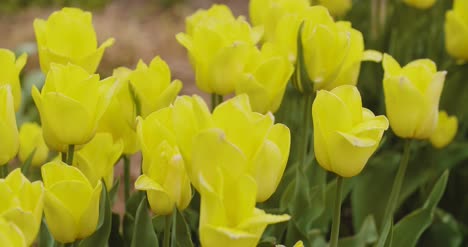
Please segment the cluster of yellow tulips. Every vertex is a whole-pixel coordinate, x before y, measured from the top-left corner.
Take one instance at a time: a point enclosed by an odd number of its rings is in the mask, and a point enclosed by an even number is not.
[[[108,223],[104,211],[115,185],[114,166],[122,157],[125,161],[125,201],[128,208],[131,200],[131,193],[129,156],[141,151],[142,159],[140,175],[134,184],[135,189],[147,193],[131,217],[135,219],[130,246],[158,246],[159,242],[152,226],[146,229],[153,238],[141,237],[139,230],[149,218],[146,203],[150,206],[153,215],[166,217],[163,246],[190,246],[179,242],[179,219],[186,208],[197,212],[197,237],[188,238],[191,245],[195,238],[204,247],[224,246],[254,247],[259,243],[268,225],[280,222],[290,233],[295,226],[302,216],[290,211],[265,210],[264,203],[274,196],[287,169],[292,139],[301,140],[298,173],[304,172],[311,155],[323,169],[336,175],[336,194],[329,246],[335,247],[338,243],[343,180],[360,174],[371,156],[378,150],[385,131],[390,127],[395,135],[407,140],[379,233],[379,242],[388,243],[394,214],[408,163],[412,139],[429,140],[436,148],[444,148],[455,137],[458,125],[457,118],[439,110],[439,103],[447,72],[437,70],[436,64],[430,59],[415,60],[402,67],[391,55],[365,49],[363,34],[346,21],[336,21],[333,16],[342,17],[351,7],[351,1],[321,0],[319,5],[312,6],[308,0],[250,0],[250,23],[243,17],[235,17],[226,5],[215,5],[208,9],[198,11],[186,19],[186,31],[176,36],[177,41],[186,48],[195,73],[195,84],[203,91],[212,95],[211,109],[200,96],[178,96],[183,82],[171,78],[170,68],[160,57],[156,57],[148,64],[140,60],[135,69],[117,68],[109,78],[100,78],[96,71],[106,49],[115,42],[111,38],[98,46],[91,13],[75,8],[65,8],[50,15],[47,20],[37,19],[34,24],[41,69],[46,76],[45,85],[40,89],[33,87],[31,94],[40,116],[41,126],[34,122],[23,123],[18,129],[15,116],[21,105],[20,72],[26,63],[27,55],[16,57],[10,50],[0,49],[0,172],[0,246],[30,246],[35,244],[40,229],[47,228],[56,243],[68,246],[100,246],[96,239],[109,239],[111,229],[103,230]],[[468,0],[455,0],[454,7],[446,15],[446,48],[449,54],[459,60],[468,60]],[[382,80],[386,115],[376,115],[364,106],[357,85],[362,61],[381,62],[384,73]],[[293,85],[298,91],[305,111],[298,116],[304,124],[300,136],[293,136],[285,124],[275,122],[274,113],[280,109],[288,85]],[[29,182],[27,166],[40,167],[42,181]],[[434,1],[404,0],[406,4],[422,9],[431,7]],[[8,172],[8,165],[17,155],[23,166]],[[310,240],[292,239],[293,246],[309,246]],[[154,241],[138,245],[143,238]],[[297,185],[290,190],[299,191],[301,186]],[[274,244],[283,243],[280,237]]]

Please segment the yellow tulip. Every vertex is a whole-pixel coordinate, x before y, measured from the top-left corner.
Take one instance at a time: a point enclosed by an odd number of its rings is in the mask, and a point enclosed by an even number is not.
[[[92,16],[90,12],[86,12],[80,9],[74,8],[64,8],[60,11],[57,11],[51,14],[47,20],[37,19],[34,22],[34,29],[37,42],[41,68],[44,73],[47,74],[52,63],[66,64],[71,63],[78,65],[85,69],[89,73],[94,73],[98,66],[106,48],[110,47],[114,42],[113,38],[107,39],[99,48],[98,45],[96,35],[92,22]]]
[[[14,53],[9,50],[5,49],[0,49],[0,68],[2,68],[2,73],[0,73],[0,85],[8,84],[11,86],[11,90],[14,98],[14,103],[15,111],[19,110],[21,102],[21,96],[20,73],[25,65],[27,60],[27,55],[23,53],[20,57],[16,58]]]
[[[67,165],[60,161],[54,161],[43,165],[41,169],[45,190],[44,211],[47,224],[51,233],[56,240],[62,243],[70,243],[90,236],[96,229],[99,216],[99,205],[102,186],[101,180],[95,184],[91,184],[84,174],[80,170],[75,167]]]
[[[171,73],[167,63],[163,61],[160,57],[155,57],[148,67],[143,61],[139,61],[136,69],[129,74],[129,79],[135,90],[136,95],[141,104],[141,116],[146,117],[151,113],[167,106],[172,103],[182,87],[182,82],[178,80],[171,81]]]
[[[404,3],[412,7],[420,9],[427,9],[433,6],[436,1],[437,0],[403,0]]]
[[[119,139],[115,141],[110,133],[97,133],[91,141],[86,144],[77,152],[73,161],[73,165],[76,167],[87,177],[91,184],[95,184],[103,178],[107,188],[109,190],[113,187],[114,173],[114,166],[117,162],[122,154],[123,146],[123,141]]]
[[[38,181],[31,183],[21,172],[19,168],[18,168],[13,171],[4,179],[0,179],[0,197],[2,198],[2,202],[0,205],[0,217],[15,224],[22,231],[27,246],[30,246],[35,240],[39,230],[41,222],[43,209],[43,187],[42,182]],[[9,245],[0,245],[3,246],[11,246]]]
[[[226,101],[217,107],[211,116],[205,103],[198,97],[181,97],[175,101],[173,112],[173,121],[176,139],[187,166],[187,171],[195,188],[200,191],[199,176],[201,167],[194,165],[192,161],[199,151],[193,151],[201,149],[213,154],[216,147],[207,144],[202,139],[198,139],[201,132],[214,130],[222,132],[225,139],[247,159],[247,165],[243,171],[251,175],[258,184],[257,201],[262,202],[268,199],[276,189],[283,174],[289,156],[290,142],[290,130],[283,124],[274,124],[274,116],[270,113],[264,115],[252,111],[247,94],[242,94]]]
[[[468,42],[468,1],[464,0],[454,0],[454,4],[453,9],[448,11],[445,18],[445,42],[446,48],[449,54],[454,57],[460,59],[464,60],[468,60],[468,46],[466,45]]]
[[[384,77],[383,85],[385,97],[386,111],[390,122],[390,126],[397,136],[404,138],[426,139],[431,136],[437,125],[437,120],[440,97],[444,83],[446,71],[437,72],[436,66],[434,62],[428,59],[422,59],[413,61],[402,68],[394,58],[387,54],[385,54],[383,59]]]
[[[19,145],[19,138],[18,131],[16,123],[16,118],[14,108],[14,101],[10,85],[0,85],[0,141],[0,166],[7,164],[11,160],[15,157],[18,151]]]
[[[236,93],[237,95],[245,93],[249,96],[252,108],[254,111],[262,113],[272,112],[276,112],[280,105],[289,79],[293,71],[293,67],[287,58],[278,53],[272,44],[268,43],[265,43],[260,52],[258,49],[254,48],[251,56],[245,70],[236,85]]]
[[[293,247],[304,247],[304,245],[302,241],[298,241]]]
[[[91,75],[83,69],[75,65],[70,64],[65,65],[53,64],[47,76],[45,84],[41,92],[33,85],[32,95],[40,114],[44,138],[49,148],[56,151],[65,152],[68,145],[81,145],[90,141],[93,137],[96,131],[98,122],[101,117],[109,105],[115,86],[113,77],[100,81],[99,75],[95,74]]]
[[[192,196],[191,191],[190,181],[185,168],[184,161],[178,149],[175,139],[174,131],[172,127],[172,108],[165,108],[153,113],[144,120],[140,118],[137,130],[142,149],[143,162],[142,173],[134,184],[136,189],[146,191],[151,208],[154,213],[160,215],[166,215],[171,214],[175,206],[180,210],[184,210],[189,204]]]
[[[206,247],[219,246],[220,243],[227,247],[243,246],[244,247],[252,247],[256,246],[267,225],[286,221],[290,219],[290,215],[271,215],[266,213],[262,210],[255,208],[256,201],[257,183],[250,175],[242,171],[248,164],[246,157],[223,137],[224,133],[215,129],[211,129],[200,134],[197,139],[201,141],[209,147],[214,149],[209,150],[199,146],[194,145],[198,152],[194,152],[194,165],[205,167],[199,174],[201,202],[199,232],[202,246]]]
[[[454,138],[457,132],[458,126],[458,121],[456,116],[450,116],[444,111],[440,111],[438,115],[438,123],[436,128],[434,132],[430,137],[430,141],[434,147],[438,148],[442,148],[449,144]]]
[[[251,21],[254,26],[263,26],[265,34],[265,40],[270,41],[274,41],[276,36],[276,28],[280,19],[285,15],[292,13],[300,13],[310,5],[309,0],[251,0],[249,5],[249,9],[250,17]]]
[[[24,247],[28,246],[25,239],[23,234],[19,228],[14,224],[0,217],[0,246],[17,247]]]
[[[179,43],[185,47],[188,51],[191,63],[195,71],[196,81],[197,86],[204,92],[225,95],[234,92],[238,76],[243,71],[251,49],[260,39],[262,32],[256,29],[252,29],[248,23],[241,17],[235,19],[228,7],[221,5],[215,5],[208,10],[200,10],[186,19],[186,33],[179,33],[176,37]]]
[[[45,163],[48,157],[49,150],[44,140],[41,127],[36,123],[32,122],[28,122],[23,124],[20,128],[19,133],[19,150],[18,155],[21,162],[25,162],[29,157],[35,149],[34,155],[31,161],[31,166],[39,166]]]
[[[136,107],[130,91],[130,84],[128,78],[131,73],[130,69],[123,67],[121,67],[114,70],[113,76],[116,77],[119,82],[109,105],[99,122],[98,132],[106,132],[111,133],[114,139],[121,139],[124,145],[123,154],[133,154],[140,150],[138,139],[136,132]]]
[[[319,0],[319,3],[327,8],[332,15],[335,16],[343,16],[351,9],[352,5],[352,0]]]
[[[336,88],[330,91],[319,90],[312,106],[312,114],[314,129],[314,145],[315,155],[318,162],[324,169],[335,173],[343,177],[351,177],[359,174],[362,170],[370,157],[378,147],[384,131],[388,129],[389,122],[385,116],[375,116],[370,110],[363,108],[360,94],[355,86],[345,85]]]

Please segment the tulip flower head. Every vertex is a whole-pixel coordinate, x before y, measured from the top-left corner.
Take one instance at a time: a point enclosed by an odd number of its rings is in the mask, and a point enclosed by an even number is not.
[[[103,179],[108,190],[112,189],[114,177],[114,166],[121,157],[123,149],[123,141],[120,139],[114,141],[111,133],[97,133],[91,141],[84,145],[81,149],[77,151],[72,164],[79,169],[87,177],[91,184],[96,184],[99,180]]]
[[[98,74],[90,74],[83,69],[75,65],[71,64],[66,65],[54,64],[47,75],[45,84],[41,92],[33,85],[32,95],[40,114],[44,138],[50,149],[62,152],[66,151],[68,145],[81,145],[90,141],[93,137],[96,131],[98,122],[110,103],[112,95],[115,89],[114,83],[115,79],[111,77],[101,81]]]
[[[11,160],[15,157],[18,151],[19,147],[19,138],[14,107],[14,100],[11,89],[11,85],[0,85],[0,141],[0,166],[7,164]]]
[[[162,109],[151,114],[144,120],[139,117],[137,130],[142,149],[143,162],[142,173],[134,184],[136,189],[146,191],[151,208],[154,213],[160,215],[167,215],[172,213],[175,206],[180,210],[185,209],[189,204],[192,196],[190,182],[189,178],[185,169],[184,161],[175,141],[174,131],[172,127],[172,107]]]
[[[446,12],[445,21],[445,45],[447,50],[449,54],[455,58],[463,60],[468,60],[468,46],[466,45],[468,42],[468,1],[464,0],[454,0],[453,9]]]
[[[26,247],[27,246],[25,238],[21,230],[13,223],[8,221],[1,217],[0,218],[0,246],[22,247]]]
[[[314,129],[314,145],[315,155],[318,162],[324,169],[335,173],[343,177],[350,177],[358,175],[362,170],[370,157],[374,153],[378,146],[385,130],[387,130],[389,124],[386,116],[375,116],[370,110],[363,108],[360,94],[355,86],[345,85],[336,88],[330,91],[320,90],[317,95],[312,107],[312,114]]]
[[[62,243],[70,243],[80,239],[86,238],[96,231],[99,215],[99,205],[102,186],[101,180],[93,185],[80,170],[73,166],[69,166],[60,161],[52,161],[42,166],[41,171],[45,189],[44,212],[48,227],[55,240]]]
[[[18,168],[10,173],[5,179],[0,179],[0,197],[2,198],[2,202],[0,206],[0,219],[4,219],[15,224],[21,231],[27,246],[29,246],[34,242],[39,231],[42,217],[43,207],[43,187],[42,182],[38,181],[32,183],[22,174],[20,169]],[[0,246],[17,246],[15,245],[3,245]],[[2,232],[0,229],[0,235]],[[2,243],[0,239],[0,244]]]
[[[31,166],[39,166],[45,163],[48,157],[49,150],[44,140],[41,127],[36,123],[32,122],[28,122],[23,124],[20,128],[19,133],[19,142],[20,140],[19,150],[18,154],[20,161],[24,163],[29,157],[35,149],[34,155],[31,161]]]
[[[385,98],[386,112],[389,119],[391,128],[396,135],[402,138],[426,139],[430,137],[434,131],[437,125],[438,117],[439,102],[445,79],[446,71],[437,72],[436,66],[434,62],[428,59],[415,60],[402,68],[394,58],[387,54],[385,54],[383,59],[384,77],[383,85]]]
[[[47,20],[37,19],[34,22],[34,29],[38,46],[40,65],[44,74],[48,73],[52,63],[67,64],[72,63],[82,67],[89,73],[94,73],[99,65],[105,49],[111,46],[114,42],[113,38],[108,39],[98,48],[96,34],[92,22],[92,16],[90,12],[86,12],[77,8],[63,8],[62,10],[52,13]]]
[[[20,57],[16,58],[14,53],[12,51],[5,49],[0,49],[0,68],[2,68],[2,73],[0,73],[0,85],[9,84],[14,98],[14,107],[15,111],[19,110],[21,102],[21,96],[20,73],[25,65],[27,60],[27,55],[23,53]]]
[[[448,145],[454,138],[457,132],[458,126],[458,121],[456,116],[450,116],[444,111],[440,111],[438,115],[438,121],[437,126],[430,138],[430,141],[434,147],[438,148],[442,148]]]
[[[207,93],[215,93],[221,95],[225,95],[234,92],[238,77],[244,69],[250,50],[259,40],[262,34],[260,30],[253,28],[245,21],[243,17],[235,18],[228,7],[221,5],[214,5],[208,10],[200,10],[186,19],[186,33],[179,33],[176,37],[179,43],[183,45],[188,51],[191,63],[195,71],[196,81],[197,86],[203,91]]]

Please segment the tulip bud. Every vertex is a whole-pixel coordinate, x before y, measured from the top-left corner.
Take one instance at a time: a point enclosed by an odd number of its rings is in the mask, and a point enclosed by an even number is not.
[[[404,3],[412,7],[420,9],[427,9],[433,6],[436,1],[437,0],[403,0]]]
[[[179,33],[176,37],[179,43],[183,45],[188,51],[191,63],[195,71],[196,81],[197,86],[204,92],[225,95],[234,92],[238,77],[244,69],[250,50],[260,39],[262,32],[251,28],[249,24],[241,17],[235,19],[230,10],[225,5],[215,5],[208,10],[200,10],[191,16],[187,18],[186,33]]]
[[[64,8],[60,11],[57,11],[51,14],[47,20],[39,19],[35,19],[34,24],[34,29],[37,42],[41,68],[45,75],[47,74],[52,63],[58,63],[63,64],[72,63],[82,67],[89,73],[94,73],[99,64],[105,49],[111,46],[114,42],[113,38],[108,39],[98,48],[96,34],[92,22],[92,16],[90,12],[86,12],[77,8]]]
[[[121,157],[123,148],[123,143],[121,139],[114,141],[110,133],[97,133],[92,140],[83,146],[80,150],[76,152],[75,158],[73,161],[73,165],[79,169],[87,177],[91,184],[96,184],[99,180],[103,179],[108,190],[112,189],[114,177],[114,166]]]
[[[70,64],[66,65],[53,64],[47,76],[45,84],[41,92],[33,85],[32,96],[40,114],[44,138],[49,148],[56,151],[65,152],[68,145],[81,145],[90,141],[93,137],[96,131],[98,122],[109,105],[115,86],[113,77],[100,81],[99,75],[95,74],[91,75],[83,69],[75,65]]]
[[[5,179],[0,179],[0,196],[2,199],[2,205],[0,208],[0,217],[1,217],[15,224],[22,232],[26,241],[27,246],[29,246],[34,242],[39,231],[42,217],[43,207],[43,187],[42,182],[38,181],[32,183],[22,174],[20,169],[18,168],[10,173]],[[10,246],[8,245],[0,245],[3,246]]]
[[[428,59],[422,59],[413,61],[402,68],[394,58],[387,54],[385,54],[383,59],[384,77],[383,85],[385,98],[386,110],[390,125],[394,133],[401,138],[427,139],[431,136],[437,125],[437,120],[440,97],[444,83],[446,71],[437,72],[436,66],[434,62]]]
[[[21,102],[21,96],[20,73],[25,65],[27,60],[27,55],[23,53],[20,57],[16,58],[14,53],[6,49],[0,49],[0,68],[2,68],[2,73],[0,73],[0,85],[9,84],[14,98],[14,107],[15,111],[19,110]]]
[[[178,80],[171,81],[171,73],[167,63],[163,61],[160,57],[155,57],[148,67],[143,61],[139,61],[136,69],[128,75],[130,82],[134,88],[137,97],[141,105],[141,116],[146,117],[151,113],[167,106],[172,103],[182,87],[182,82]]]
[[[0,85],[0,123],[2,123],[0,126],[0,166],[7,164],[11,160],[15,157],[18,151],[19,145],[19,138],[18,131],[16,123],[16,118],[14,108],[14,99],[12,94],[10,85]]]
[[[172,120],[172,113],[173,109],[171,107],[162,109],[151,114],[144,120],[139,117],[137,130],[142,149],[143,164],[142,169],[142,174],[135,183],[135,189],[146,191],[151,208],[154,213],[160,215],[166,215],[171,214],[175,206],[180,210],[184,210],[190,202],[192,196],[190,182],[189,178],[185,169],[184,161],[177,146]]]
[[[19,228],[13,223],[8,221],[1,217],[0,218],[0,246],[20,247],[24,247],[28,246],[25,239],[23,234]]]
[[[430,141],[434,147],[438,148],[442,148],[448,145],[454,138],[457,132],[458,126],[458,121],[456,116],[450,116],[444,111],[440,111],[438,115],[438,121],[437,126],[434,132],[430,137]]]
[[[319,0],[319,3],[327,8],[331,14],[331,15],[336,16],[343,16],[351,9],[352,5],[352,0]]]
[[[29,122],[30,123],[25,123],[20,127],[19,136],[19,142],[20,142],[18,155],[21,162],[25,162],[29,157],[35,149],[34,155],[31,161],[31,166],[39,166],[45,163],[48,157],[49,150],[44,140],[41,127],[37,123]]]
[[[454,57],[458,59],[464,60],[468,60],[468,46],[466,45],[468,42],[468,1],[464,0],[454,0],[453,9],[446,12],[445,23],[445,42],[446,48],[449,54]]]
[[[261,51],[255,48],[252,49],[252,53],[249,62],[236,86],[236,93],[237,95],[245,93],[249,96],[251,105],[253,110],[260,113],[276,112],[280,106],[289,79],[293,71],[293,67],[287,58],[278,53],[272,44],[266,42],[263,46]]]
[[[318,162],[324,169],[335,173],[343,177],[350,177],[358,175],[362,170],[370,157],[376,150],[380,142],[384,132],[388,127],[388,119],[384,116],[375,116],[370,110],[363,108],[360,94],[355,86],[345,85],[336,88],[330,91],[319,90],[312,106],[312,114],[314,129],[314,145],[315,155]]]
[[[44,212],[48,227],[53,237],[58,241],[62,243],[70,243],[79,239],[83,239],[95,232],[97,226],[99,215],[99,205],[102,186],[101,180],[92,185],[82,172],[75,167],[67,165],[60,161],[53,161],[42,166],[41,171],[45,189]]]

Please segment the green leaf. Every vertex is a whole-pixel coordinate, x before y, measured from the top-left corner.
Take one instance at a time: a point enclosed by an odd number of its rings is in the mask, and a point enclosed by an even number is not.
[[[90,236],[80,242],[79,246],[82,247],[106,246],[108,242],[111,231],[112,225],[112,217],[111,206],[106,186],[104,182],[101,183],[103,184],[100,201],[99,218],[97,228],[95,232]]]
[[[460,223],[450,214],[438,208],[437,208],[435,212],[434,222],[428,230],[424,234],[420,241],[422,246],[431,246],[435,247],[439,246],[456,247],[462,246],[464,235],[463,229],[461,229]]]
[[[435,184],[428,198],[424,204],[423,207],[414,211],[402,219],[394,226],[393,237],[393,246],[397,247],[398,246],[412,247],[415,246],[418,240],[424,231],[431,225],[436,207],[442,196],[445,190],[448,179],[448,171],[445,171]]]
[[[192,247],[194,246],[192,240],[189,226],[186,221],[182,213],[176,208],[175,208],[174,212],[176,215],[176,227],[175,225],[177,239],[176,237],[176,246],[181,247]]]
[[[392,240],[393,236],[393,225],[394,223],[392,218],[391,220],[386,223],[383,227],[383,229],[381,235],[378,240],[376,247],[391,247]]]
[[[148,207],[147,203],[146,196],[144,196],[140,203],[136,212],[135,219],[135,223],[131,245],[131,247],[158,247],[159,245],[158,239],[156,234],[154,231],[150,216],[148,212]]]
[[[305,94],[310,94],[314,93],[314,84],[311,80],[306,69],[303,47],[302,36],[304,22],[303,24],[302,22],[299,28],[296,42],[297,44],[297,51],[296,64],[295,69],[292,76],[292,82],[295,87],[300,91]]]
[[[377,241],[378,235],[378,234],[374,219],[372,216],[368,216],[363,223],[361,228],[357,234],[355,236],[343,238],[339,240],[339,245],[337,246],[344,247],[365,247]]]
[[[114,204],[117,198],[120,182],[120,178],[117,178],[114,183],[112,187],[109,192],[109,197],[112,205]]]
[[[40,229],[38,237],[38,247],[52,247],[55,245],[55,241],[49,230],[44,217],[43,220],[41,222]]]
[[[27,176],[30,167],[34,156],[36,152],[37,148],[34,148],[34,149],[30,154],[21,167],[21,172]]]
[[[123,218],[123,233],[124,241],[126,244],[126,246],[130,245],[132,238],[133,234],[133,230],[135,222],[135,217],[138,206],[144,196],[144,192],[138,191],[132,194],[131,194],[126,204],[126,211]]]

